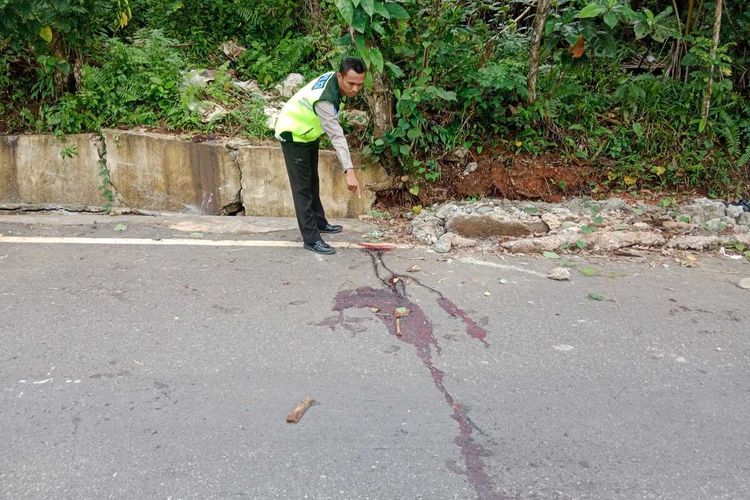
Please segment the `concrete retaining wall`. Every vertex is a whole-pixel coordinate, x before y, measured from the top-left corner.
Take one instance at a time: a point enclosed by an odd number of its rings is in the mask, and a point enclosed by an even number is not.
[[[106,147],[106,162],[111,182],[120,204],[133,208],[147,210],[199,214],[220,214],[223,207],[239,200],[240,188],[240,170],[225,143],[217,141],[198,143],[181,140],[171,135],[132,131],[106,130],[104,134]]]
[[[139,131],[105,130],[103,143],[97,135],[85,134],[67,136],[65,145],[48,135],[0,136],[0,204],[19,203],[102,206],[105,201],[98,191],[103,178],[99,171],[103,159],[116,199],[114,205],[142,210],[215,215],[243,209],[249,215],[272,216],[293,216],[294,212],[289,184],[281,150],[276,146],[254,146],[246,142],[223,139],[195,142],[170,135]],[[390,181],[381,165],[364,164],[360,158],[355,157],[356,164],[363,167],[358,174],[364,189],[360,199],[347,191],[344,176],[333,152],[321,151],[319,168],[322,201],[330,217],[354,217],[367,211],[375,200],[375,191],[388,188]],[[64,160],[59,153],[66,145],[75,147],[78,155]]]
[[[98,137],[87,134],[67,136],[64,143],[51,135],[25,135],[0,137],[0,203],[26,203],[33,204],[52,203],[95,206],[102,205],[103,201],[98,189],[101,183],[99,172],[97,145]],[[65,148],[76,153],[71,157],[63,159],[61,152]]]
[[[263,146],[240,147],[237,151],[242,174],[242,201],[247,215],[267,215],[269,211],[278,216],[294,216],[294,206],[283,156],[279,147]],[[375,192],[389,187],[389,180],[382,167],[364,163],[355,156],[354,162],[361,167],[357,174],[362,188],[361,198],[348,192],[345,175],[333,151],[321,151],[319,157],[320,195],[327,215],[334,217],[355,217],[368,211],[376,199]]]

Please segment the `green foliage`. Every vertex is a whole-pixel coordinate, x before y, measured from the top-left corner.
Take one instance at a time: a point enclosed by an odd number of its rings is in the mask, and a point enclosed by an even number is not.
[[[336,6],[339,13],[346,25],[351,27],[352,31],[351,35],[356,49],[356,54],[363,59],[367,66],[376,71],[383,72],[386,61],[379,45],[378,40],[392,36],[397,27],[398,21],[409,19],[409,14],[402,4],[396,0],[336,0]],[[393,71],[398,72],[399,68],[391,62],[388,67]]]
[[[299,0],[131,0],[134,11],[138,14],[131,24],[132,31],[144,28],[152,29],[157,28],[162,30],[167,37],[180,41],[188,58],[201,64],[206,64],[206,59],[218,57],[220,45],[228,40],[234,40],[247,47],[256,42],[262,43],[265,48],[270,49],[276,46],[282,38],[290,34],[300,35],[302,25],[300,13],[304,3]]]
[[[83,69],[82,89],[75,95],[66,96],[51,113],[48,121],[51,126],[74,132],[101,125],[152,125],[164,118],[168,120],[182,111],[176,107],[180,102],[181,71],[184,67],[184,60],[175,46],[177,42],[166,37],[158,30],[138,32],[130,45],[119,39],[111,39],[107,47],[106,58],[99,67],[87,65]]]
[[[60,55],[70,49],[79,50],[90,46],[97,36],[124,27],[128,22],[132,14],[128,0],[0,0],[0,39],[5,43],[0,43],[0,48],[9,47],[18,52],[30,49],[39,55],[55,52]]]
[[[703,189],[714,195],[744,194],[750,151],[750,4],[728,1],[717,56],[712,58],[712,1],[695,11],[687,34],[685,2],[610,0],[557,0],[544,25],[536,101],[528,105],[527,83],[533,14],[527,1],[445,0],[263,0],[0,0],[0,131],[91,131],[103,126],[147,125],[170,129],[195,130],[268,137],[262,101],[233,87],[232,79],[253,79],[267,89],[293,70],[309,77],[335,66],[342,54],[355,52],[365,60],[372,74],[378,75],[393,98],[394,128],[377,138],[361,137],[365,151],[409,176],[411,193],[421,196],[425,184],[442,178],[451,151],[463,146],[477,156],[494,146],[525,154],[555,153],[592,166],[604,174],[606,190]],[[191,68],[216,68],[216,79],[207,86],[184,86],[184,73]],[[225,117],[205,123],[200,114],[210,100],[228,110]],[[712,102],[707,122],[700,122],[701,102],[713,67]],[[248,50],[228,58],[219,48],[230,39]],[[365,107],[363,98],[346,104]]]
[[[275,47],[271,48],[261,42],[254,42],[240,58],[237,64],[237,70],[241,77],[254,79],[261,85],[268,87],[282,79],[291,72],[302,73],[309,73],[310,71],[305,62],[309,59],[313,52],[313,36],[288,36],[279,41]]]

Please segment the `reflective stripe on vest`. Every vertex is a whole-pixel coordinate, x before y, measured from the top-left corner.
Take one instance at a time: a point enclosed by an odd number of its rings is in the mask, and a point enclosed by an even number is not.
[[[314,110],[314,105],[320,98],[330,78],[334,76],[334,71],[324,74],[310,82],[293,96],[283,107],[277,119],[275,130],[275,134],[278,138],[282,132],[291,132],[294,142],[311,142],[317,140],[324,132],[320,120]]]

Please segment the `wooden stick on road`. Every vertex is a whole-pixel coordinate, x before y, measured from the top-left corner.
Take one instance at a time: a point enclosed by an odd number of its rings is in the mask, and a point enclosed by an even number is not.
[[[290,414],[286,418],[286,423],[297,423],[301,419],[304,414],[316,401],[313,399],[306,398],[298,404]]]

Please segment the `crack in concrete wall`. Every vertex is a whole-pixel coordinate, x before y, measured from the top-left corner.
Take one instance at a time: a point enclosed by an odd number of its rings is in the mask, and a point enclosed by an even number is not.
[[[11,199],[20,199],[20,195],[18,185],[18,172],[16,156],[16,151],[18,140],[18,136],[7,136],[5,139],[9,152],[9,170],[4,177],[7,177],[4,179],[0,179],[0,194],[8,197]]]
[[[245,208],[242,201],[243,185],[243,174],[239,158],[239,152],[237,146],[227,143],[226,148],[229,152],[230,157],[239,175],[239,188],[235,197],[232,202],[222,207],[221,211],[223,215],[236,215],[240,214],[244,216]]]
[[[115,206],[120,206],[125,205],[120,198],[117,190],[111,180],[109,170],[107,164],[107,151],[105,138],[101,132],[90,136],[90,140],[95,147],[98,157],[97,161],[98,171],[101,182],[99,188],[99,192],[104,201],[103,210],[108,211]]]

